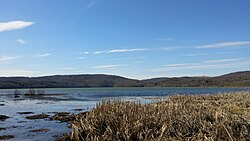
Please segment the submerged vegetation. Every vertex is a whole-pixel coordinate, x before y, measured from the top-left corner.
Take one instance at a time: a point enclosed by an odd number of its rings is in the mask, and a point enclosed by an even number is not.
[[[30,130],[30,132],[46,132],[51,131],[49,129],[41,128],[42,129]]]
[[[4,115],[0,115],[0,121],[3,121],[9,118],[8,116]]]
[[[45,91],[43,90],[39,90],[32,89],[28,90],[25,94],[25,96],[41,96],[45,95]]]
[[[24,93],[24,96],[32,97],[37,96],[44,96],[45,94],[45,90],[43,89],[37,89],[39,90],[33,89],[28,89],[30,90],[26,90],[28,91]],[[18,98],[22,95],[23,95],[21,91],[19,90],[14,90],[14,98]]]
[[[233,93],[209,95],[184,95],[170,96],[165,100],[160,102],[144,105],[136,102],[118,101],[105,101],[97,105],[97,107],[91,111],[84,114],[80,114],[73,120],[71,125],[72,129],[71,135],[65,136],[64,140],[106,141],[115,140],[129,141],[130,140],[136,141],[167,140],[205,140],[209,141],[224,140],[250,140],[250,92],[239,92],[237,93]]]

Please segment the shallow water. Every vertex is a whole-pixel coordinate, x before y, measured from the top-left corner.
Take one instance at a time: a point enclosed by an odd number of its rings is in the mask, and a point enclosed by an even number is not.
[[[4,104],[4,106],[0,106],[0,114],[9,116],[10,118],[4,121],[0,121],[0,127],[7,129],[0,131],[0,135],[14,135],[15,139],[9,139],[14,141],[27,140],[35,140],[40,141],[53,140],[59,135],[70,132],[70,129],[66,126],[69,124],[58,121],[52,121],[48,119],[30,120],[24,118],[29,115],[21,115],[16,112],[35,112],[32,115],[44,113],[48,114],[52,116],[56,112],[66,112],[77,113],[76,109],[84,109],[81,111],[87,111],[93,108],[99,102],[105,99],[112,99],[131,100],[140,102],[144,103],[148,103],[154,101],[154,98],[163,98],[163,97],[175,94],[208,94],[228,92],[245,91],[250,91],[250,88],[62,88],[58,89],[43,89],[47,95],[40,97],[28,97],[23,95],[29,90],[27,89],[23,89],[19,90],[21,94],[19,98],[14,98],[14,89],[0,89],[0,104]],[[29,132],[32,130],[40,129],[42,128],[49,129],[49,132]]]

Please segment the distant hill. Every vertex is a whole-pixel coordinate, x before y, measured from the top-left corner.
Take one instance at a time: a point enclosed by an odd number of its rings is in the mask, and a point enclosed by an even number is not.
[[[243,72],[237,72],[224,75],[216,77],[185,77],[163,78],[155,78],[151,79],[143,80],[130,79],[118,76],[112,75],[95,74],[93,75],[61,75],[38,77],[0,77],[0,89],[7,88],[71,88],[94,87],[219,87],[226,86],[231,87],[235,86],[246,87],[250,87],[250,71],[245,71]]]
[[[0,88],[64,88],[89,87],[111,87],[120,86],[122,87],[137,86],[137,85],[139,81],[126,78],[118,76],[108,75],[97,74],[95,75],[57,75],[53,76],[35,77],[30,77],[32,78],[26,77],[0,77]]]
[[[241,72],[237,72],[224,75],[216,77],[181,77],[167,78],[161,81],[156,82],[152,83],[145,83],[144,86],[151,86],[170,87],[250,87],[250,71],[243,71]]]

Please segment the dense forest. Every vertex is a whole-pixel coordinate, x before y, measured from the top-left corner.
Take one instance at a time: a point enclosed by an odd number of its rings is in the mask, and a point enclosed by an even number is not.
[[[232,87],[236,86],[245,87],[250,87],[250,71],[244,71],[242,72],[237,72],[215,77],[184,77],[162,78],[155,78],[151,79],[143,80],[130,79],[118,76],[112,75],[94,74],[96,75],[61,75],[38,77],[0,77],[0,89],[15,88],[73,88],[96,87],[223,87],[221,86],[228,87]]]

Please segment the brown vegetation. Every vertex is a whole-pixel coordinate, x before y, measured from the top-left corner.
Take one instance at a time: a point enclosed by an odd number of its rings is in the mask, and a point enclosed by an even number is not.
[[[44,119],[49,117],[49,115],[45,114],[39,114],[37,115],[27,116],[26,119],[34,120],[37,119]]]
[[[57,120],[63,122],[67,122],[75,120],[75,115],[73,114],[68,113],[70,112],[60,112],[58,113],[57,113],[53,116],[49,118],[52,120]]]
[[[48,129],[41,128],[41,129],[32,130],[29,132],[48,132],[50,130]]]
[[[14,135],[0,135],[0,140],[8,140],[14,138]]]
[[[227,140],[231,141],[236,140],[250,140],[250,92],[240,92],[238,93],[207,95],[178,95],[169,97],[164,101],[152,104],[143,105],[135,102],[111,101],[106,101],[98,104],[96,108],[85,114],[77,116],[75,121],[72,122],[72,129],[71,137],[67,136],[63,139],[69,140],[102,141],[118,140],[125,141],[134,140],[132,141],[173,140],[212,140],[216,141],[221,140]]]

